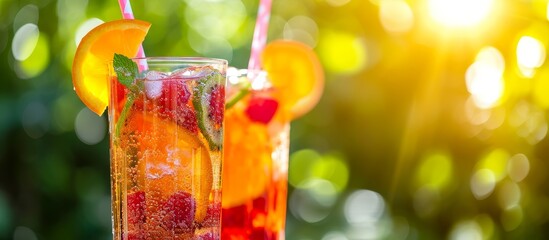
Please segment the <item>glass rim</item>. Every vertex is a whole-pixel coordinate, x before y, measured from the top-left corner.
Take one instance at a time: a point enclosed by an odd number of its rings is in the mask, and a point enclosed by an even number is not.
[[[181,57],[165,56],[161,56],[157,57],[153,56],[154,57],[139,57],[131,58],[132,60],[139,61],[143,61],[143,60],[149,63],[189,63],[210,64],[217,64],[228,65],[228,61],[224,59],[217,58],[201,57]]]

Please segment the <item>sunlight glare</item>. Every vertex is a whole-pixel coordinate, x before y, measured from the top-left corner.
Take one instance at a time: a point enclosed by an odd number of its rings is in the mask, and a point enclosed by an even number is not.
[[[544,63],[546,56],[546,51],[545,47],[542,42],[535,38],[528,36],[522,36],[518,42],[516,51],[517,59],[519,66],[528,69],[532,69],[540,67]]]
[[[493,0],[429,0],[428,3],[429,11],[432,18],[437,22],[445,26],[452,27],[464,27],[476,25],[486,18],[492,8]]]
[[[466,85],[468,90],[471,94],[476,105],[480,108],[484,109],[491,108],[497,105],[498,102],[502,96],[504,91],[504,83],[502,78],[505,67],[503,56],[496,48],[490,47],[485,47],[479,52],[475,61],[467,70],[466,75]]]

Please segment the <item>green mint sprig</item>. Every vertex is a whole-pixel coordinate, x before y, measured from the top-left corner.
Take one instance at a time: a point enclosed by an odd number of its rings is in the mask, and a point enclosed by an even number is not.
[[[116,124],[115,135],[116,140],[120,134],[121,129],[125,123],[128,113],[135,101],[140,90],[142,90],[143,86],[139,84],[133,84],[138,74],[138,69],[137,64],[127,57],[121,54],[115,53],[113,60],[113,67],[116,73],[118,81],[130,90],[127,97],[127,100],[123,108],[119,118]]]
[[[118,78],[118,81],[123,85],[129,88],[131,87],[134,80],[138,73],[138,69],[137,64],[127,57],[121,54],[114,53],[113,64],[113,66]]]

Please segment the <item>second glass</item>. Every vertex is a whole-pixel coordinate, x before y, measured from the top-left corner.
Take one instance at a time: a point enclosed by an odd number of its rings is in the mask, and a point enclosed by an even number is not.
[[[222,238],[226,240],[283,240],[286,214],[287,178],[289,146],[289,123],[283,115],[277,109],[281,99],[277,99],[276,92],[271,86],[266,73],[262,71],[254,72],[249,78],[247,70],[229,69],[228,74],[227,109],[226,113],[223,180],[224,184],[223,195],[222,230]]]
[[[111,146],[111,178],[113,229],[114,239],[220,239],[221,189],[221,179],[225,86],[227,62],[223,60],[200,58],[145,58],[133,60],[141,66],[138,76],[129,88],[119,83],[115,77],[111,77],[110,90],[109,119]]]

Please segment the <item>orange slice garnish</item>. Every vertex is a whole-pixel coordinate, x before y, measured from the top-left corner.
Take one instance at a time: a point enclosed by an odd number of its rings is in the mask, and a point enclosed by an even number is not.
[[[130,57],[135,57],[139,47],[143,41],[150,27],[150,23],[138,20],[117,20],[104,23],[91,30],[82,39],[76,51],[72,67],[72,77],[74,88],[77,94],[86,106],[98,115],[102,115],[108,103],[109,97],[108,79],[109,74],[108,63],[112,61],[115,52]]]
[[[267,44],[261,56],[263,68],[268,74],[269,78],[275,89],[275,96],[279,102],[281,111],[289,115],[287,120],[291,120],[297,118],[310,111],[318,102],[322,94],[324,86],[324,75],[320,61],[314,51],[308,46],[299,42],[287,40],[278,40]]]
[[[179,191],[184,191],[191,194],[196,200],[196,211],[195,220],[200,223],[206,216],[209,198],[212,187],[213,176],[212,165],[208,149],[197,136],[181,126],[167,119],[160,118],[145,112],[135,111],[129,116],[120,139],[127,142],[121,144],[137,149],[137,188],[144,190],[148,195],[151,204],[156,205],[163,200],[167,199],[173,194]]]

